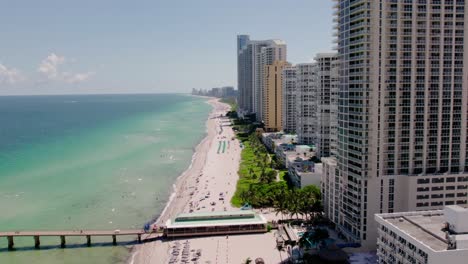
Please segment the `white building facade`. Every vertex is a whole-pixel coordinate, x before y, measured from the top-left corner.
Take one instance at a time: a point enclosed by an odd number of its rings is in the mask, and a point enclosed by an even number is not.
[[[332,102],[337,104],[337,101],[332,101],[332,79],[331,72],[332,65],[337,59],[337,53],[318,53],[315,58],[316,65],[315,70],[316,70],[314,84],[315,82],[316,98],[316,108],[317,124],[316,137],[317,153],[319,157],[326,157],[331,156],[332,128]]]
[[[296,72],[297,114],[296,132],[298,136],[298,140],[300,144],[310,145],[316,144],[317,122],[317,112],[316,91],[314,81],[315,81],[316,67],[317,66],[313,63],[296,64]]]
[[[321,185],[320,183],[324,213],[328,219],[334,223],[338,223],[340,222],[339,218],[341,217],[339,204],[342,198],[342,191],[340,179],[339,175],[337,172],[337,160],[333,157],[325,157],[321,158],[322,164]]]
[[[282,106],[283,114],[283,121],[282,119],[283,124],[283,128],[284,132],[289,133],[296,133],[296,121],[298,116],[297,113],[297,100],[296,73],[297,69],[296,66],[290,66],[283,69],[283,108]]]
[[[337,229],[349,240],[360,244],[366,249],[374,249],[377,236],[377,228],[373,214],[409,211],[439,209],[446,205],[467,205],[468,172],[467,149],[468,76],[468,56],[465,56],[468,17],[464,15],[468,5],[467,1],[431,0],[417,1],[395,0],[389,1],[353,0],[335,0],[339,67],[338,138],[337,172],[340,178],[342,197],[339,202]]]

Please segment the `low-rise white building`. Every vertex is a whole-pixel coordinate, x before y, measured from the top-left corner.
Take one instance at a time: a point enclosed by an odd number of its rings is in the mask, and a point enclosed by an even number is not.
[[[376,214],[375,219],[378,224],[378,234],[377,247],[378,263],[384,264],[388,263],[417,264],[421,263],[434,264],[446,263],[449,264],[459,264],[468,263],[468,210],[456,205],[451,206],[446,206],[443,210],[408,212],[385,214]]]
[[[298,188],[302,188],[306,186],[313,185],[320,187],[320,184],[322,172],[322,163],[315,163],[308,159],[304,159],[297,155],[295,158],[290,157],[288,163],[288,175],[294,185]]]
[[[271,133],[262,133],[261,140],[262,142],[265,146],[270,152],[274,152],[275,148],[275,143],[283,137],[283,133],[279,132],[275,132]]]

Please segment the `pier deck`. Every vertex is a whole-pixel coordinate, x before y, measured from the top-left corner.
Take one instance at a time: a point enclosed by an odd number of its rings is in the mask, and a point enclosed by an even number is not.
[[[117,243],[117,236],[137,236],[137,240],[140,244],[142,241],[141,236],[145,234],[149,235],[151,234],[139,229],[123,229],[121,230],[86,230],[44,231],[22,231],[4,232],[0,232],[0,237],[6,237],[8,241],[8,249],[13,251],[14,247],[14,237],[34,237],[34,243],[36,249],[40,248],[40,237],[60,237],[60,245],[63,249],[66,245],[65,237],[86,237],[86,244],[91,247],[91,237],[100,237],[107,236],[112,237],[112,241],[115,246]]]
[[[115,235],[119,236],[130,235],[141,235],[147,233],[143,230],[137,229],[129,229],[127,230],[118,230],[120,231],[112,230],[84,230],[62,231],[28,231],[6,232],[0,232],[0,237],[6,237],[11,236],[15,237],[36,236],[88,236],[86,235],[95,236],[110,236]]]

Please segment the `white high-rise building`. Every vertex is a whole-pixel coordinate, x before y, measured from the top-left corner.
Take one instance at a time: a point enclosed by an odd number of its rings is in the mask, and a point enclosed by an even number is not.
[[[468,84],[468,56],[465,56],[468,17],[464,15],[468,5],[465,0],[387,0],[383,1],[363,0],[335,0],[338,35],[338,55],[340,71],[338,117],[338,145],[337,172],[339,176],[339,196],[331,197],[338,200],[337,229],[349,240],[360,244],[366,249],[374,249],[377,241],[377,227],[373,214],[440,209],[445,205],[467,205],[468,187],[467,134]],[[325,204],[335,204],[335,201],[324,201]]]
[[[317,147],[316,152],[318,157],[327,157],[332,155],[332,145],[336,153],[336,116],[337,102],[336,98],[337,94],[336,76],[331,76],[332,73],[337,74],[336,68],[332,72],[332,64],[336,67],[337,57],[337,53],[319,53],[315,58],[315,63],[299,64],[296,67],[296,83],[297,119],[296,130],[300,144],[312,144]]]
[[[316,138],[317,152],[318,156],[323,157],[327,157],[331,155],[331,147],[332,119],[331,115],[332,103],[332,82],[331,69],[332,65],[337,59],[337,53],[320,53],[315,56],[316,67],[315,82],[317,110],[316,117],[317,115],[317,128],[316,132],[317,134]]]
[[[283,116],[282,124],[284,132],[289,133],[296,133],[296,121],[298,117],[297,112],[297,97],[296,76],[297,66],[290,66],[283,69],[283,86],[282,84],[283,92],[283,106],[282,108],[283,112],[282,116]]]
[[[334,59],[331,63],[330,76],[330,144],[329,142],[330,148],[330,156],[336,157],[338,154],[338,111],[339,77],[339,61]]]
[[[311,145],[316,143],[317,119],[317,109],[315,80],[316,69],[316,64],[311,63],[296,64],[296,72],[297,114],[296,132],[298,136],[298,140],[300,144]]]
[[[255,113],[258,121],[262,121],[263,113],[263,101],[262,96],[264,92],[264,79],[266,66],[270,65],[275,61],[286,61],[287,53],[285,41],[279,40],[250,40],[248,35],[239,35],[238,38],[238,60],[238,78],[240,110],[241,112],[250,113]]]

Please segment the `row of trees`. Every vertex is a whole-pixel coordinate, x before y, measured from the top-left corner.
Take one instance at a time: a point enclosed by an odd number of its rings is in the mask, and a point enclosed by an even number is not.
[[[271,183],[275,180],[278,173],[279,173],[275,168],[275,162],[270,156],[266,148],[256,135],[253,132],[249,137],[249,143],[253,150],[253,154],[257,157],[256,162],[256,167],[261,169],[259,174],[255,174],[254,170],[251,166],[249,169],[249,176],[253,179],[257,179],[261,183],[267,184]]]
[[[241,193],[258,184],[263,185],[268,185],[274,183],[278,175],[278,171],[272,168],[272,160],[265,147],[256,136],[254,132],[252,132],[245,136],[238,136],[242,141],[244,147],[241,154],[242,159],[239,170],[239,175],[240,177],[237,186],[236,192],[231,202],[236,206],[240,206],[243,205],[243,201],[240,197]]]
[[[277,215],[281,214],[283,218],[288,215],[291,218],[300,218],[312,219],[322,212],[321,196],[320,189],[316,186],[308,186],[300,190],[288,185],[286,181],[276,181],[280,172],[281,166],[268,152],[264,145],[257,136],[255,132],[251,129],[250,133],[241,135],[239,132],[238,137],[243,142],[244,146],[239,172],[240,179],[237,185],[237,189],[232,201],[234,205],[239,205],[247,203],[256,208],[273,208]],[[247,124],[240,120],[235,119],[234,124],[239,126]]]
[[[242,202],[251,204],[254,208],[273,208],[277,215],[281,214],[284,220],[284,216],[288,216],[291,218],[304,218],[307,220],[312,220],[323,211],[319,187],[315,186],[307,186],[301,189],[289,188],[285,182],[275,182],[270,184],[259,184],[251,185],[250,188],[242,192],[240,196]]]

